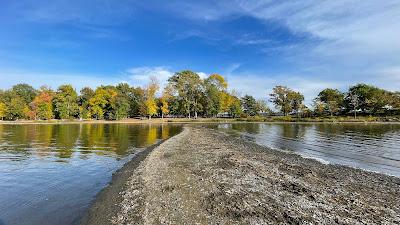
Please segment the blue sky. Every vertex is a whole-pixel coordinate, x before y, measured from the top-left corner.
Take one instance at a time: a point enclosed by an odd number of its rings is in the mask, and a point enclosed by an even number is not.
[[[325,1],[321,0],[283,1],[257,0],[235,1],[231,0],[211,1],[186,1],[84,0],[55,0],[51,1],[31,0],[0,0],[0,88],[8,88],[17,83],[24,82],[32,84],[36,87],[46,84],[54,88],[61,84],[70,83],[79,89],[85,86],[94,87],[101,84],[115,84],[119,82],[127,82],[135,86],[144,85],[150,75],[156,75],[162,83],[177,70],[190,69],[204,76],[213,73],[219,73],[227,77],[231,89],[235,89],[243,95],[247,93],[265,99],[274,85],[286,85],[305,94],[308,104],[322,88],[331,87],[346,90],[350,84],[364,82],[392,90],[399,90],[400,74],[400,0],[345,0]]]

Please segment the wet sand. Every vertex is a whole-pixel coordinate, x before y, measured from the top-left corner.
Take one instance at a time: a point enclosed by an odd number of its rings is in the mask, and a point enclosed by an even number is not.
[[[85,218],[82,224],[400,224],[400,179],[398,178],[337,165],[326,165],[312,159],[303,158],[298,155],[272,150],[233,136],[214,130],[201,127],[187,126],[181,133],[169,139],[153,149],[149,149],[139,158],[133,160],[114,176],[112,185],[102,192]]]

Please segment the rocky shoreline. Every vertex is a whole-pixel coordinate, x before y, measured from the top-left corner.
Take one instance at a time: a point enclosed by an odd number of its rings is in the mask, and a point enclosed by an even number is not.
[[[110,186],[100,195],[82,224],[400,224],[400,178],[337,165],[326,165],[312,159],[303,158],[298,155],[272,150],[227,134],[198,126],[187,126],[181,133],[169,139],[153,149],[148,149],[143,156],[129,163],[113,179],[113,183],[119,183],[114,187]]]

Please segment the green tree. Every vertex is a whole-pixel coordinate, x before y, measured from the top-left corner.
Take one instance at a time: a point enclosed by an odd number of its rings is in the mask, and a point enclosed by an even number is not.
[[[82,89],[81,88],[80,94],[78,97],[79,115],[81,120],[82,119],[88,119],[92,117],[91,114],[89,100],[93,97],[95,93],[91,88],[87,87],[86,87]]]
[[[235,118],[240,117],[240,116],[242,112],[242,107],[241,102],[239,98],[235,96],[232,96],[232,104],[230,104],[229,108],[229,112],[232,117]]]
[[[290,93],[292,93],[292,90],[284,86],[277,86],[273,88],[273,93],[270,94],[271,100],[270,100],[275,106],[277,108],[286,116],[292,111],[292,105],[290,99]]]
[[[11,91],[6,91],[4,95],[4,102],[6,106],[6,113],[5,118],[9,120],[14,120],[26,118],[26,109],[28,106],[23,98],[18,95],[17,95]]]
[[[353,92],[349,92],[347,95],[346,99],[348,103],[347,105],[350,107],[351,105],[354,115],[355,120],[357,117],[357,111],[360,104],[360,98],[357,93]]]
[[[55,95],[54,100],[54,106],[55,106],[54,110],[57,118],[62,119],[70,119],[76,117],[79,113],[78,96],[75,90],[72,86],[73,85],[61,85],[58,89]]]
[[[115,99],[115,119],[119,120],[120,119],[124,119],[129,117],[130,116],[131,108],[135,99],[134,97],[133,90],[127,83],[121,83],[116,86],[116,89],[118,94],[116,98]]]
[[[253,116],[257,115],[257,103],[253,96],[247,95],[245,95],[242,99],[243,112],[250,116]]]
[[[390,105],[391,107],[395,109],[400,109],[400,92],[393,92],[392,94],[391,92]]]
[[[203,103],[204,111],[207,116],[215,116],[220,112],[226,112],[228,108],[227,104],[224,105],[224,100],[228,100],[226,94],[227,85],[228,85],[223,76],[222,76],[218,74],[212,74],[204,81],[205,97],[204,95]]]
[[[197,118],[198,113],[203,107],[200,100],[203,96],[203,83],[198,74],[191,71],[180,71],[182,72],[175,73],[172,77],[168,79],[169,84],[173,87],[175,93],[177,93],[177,96],[176,100],[180,102],[180,106],[185,114],[190,118],[192,112],[194,113],[194,117]]]
[[[297,113],[298,117],[304,108],[305,110],[305,105],[303,104],[304,98],[304,96],[298,92],[292,91],[287,95],[287,96],[290,103],[291,108],[296,115]]]
[[[325,109],[326,107],[324,103],[318,100],[318,98],[314,99],[313,103],[314,113],[319,116],[324,114],[325,113]]]
[[[330,116],[332,116],[337,113],[342,109],[344,101],[344,94],[340,92],[340,91],[336,89],[326,88],[319,93],[317,97],[317,101],[323,104],[326,111],[329,112]]]
[[[346,97],[346,101],[348,108],[354,108],[352,102],[357,101],[357,107],[364,113],[374,114],[380,111],[384,110],[384,106],[390,105],[390,92],[376,87],[371,85],[363,84],[357,84],[357,85],[350,87]]]
[[[18,85],[14,85],[11,89],[11,93],[12,92],[16,95],[22,98],[23,101],[27,104],[31,103],[37,94],[37,91],[31,86],[27,84],[16,84]]]
[[[145,105],[145,98],[146,92],[143,88],[139,87],[137,87],[132,89],[133,95],[134,97],[132,103],[131,101],[131,106],[130,113],[131,117],[140,115],[141,116],[147,116],[147,111]]]
[[[116,120],[124,119],[128,118],[130,109],[130,106],[129,101],[125,96],[118,94],[114,100],[114,105],[113,105],[115,109],[114,109],[115,111],[114,116]]]

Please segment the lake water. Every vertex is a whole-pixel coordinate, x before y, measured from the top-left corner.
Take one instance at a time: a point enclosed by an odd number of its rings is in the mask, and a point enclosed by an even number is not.
[[[165,125],[138,125],[116,124],[77,124],[55,125],[0,125],[0,225],[60,225],[73,223],[80,218],[96,195],[111,179],[112,173],[128,161],[135,152],[143,150],[143,148],[176,134],[181,130],[181,126]]]
[[[298,124],[288,123],[284,124],[272,123],[239,123],[235,124],[228,124],[210,125],[210,126],[224,131],[241,135],[247,139],[268,147],[275,149],[295,152],[306,157],[311,157],[327,163],[341,164],[396,176],[400,177],[400,124],[324,124],[320,123],[308,124]]]

